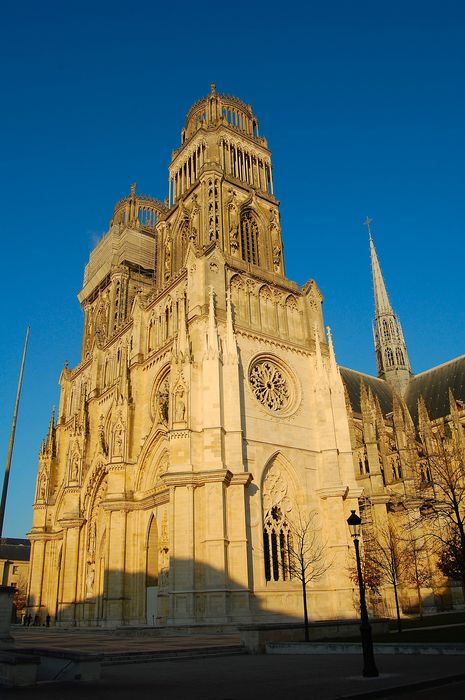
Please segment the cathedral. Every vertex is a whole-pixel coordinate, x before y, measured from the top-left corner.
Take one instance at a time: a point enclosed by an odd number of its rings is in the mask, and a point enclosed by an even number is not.
[[[365,522],[384,521],[407,503],[414,507],[411,456],[420,412],[431,422],[454,413],[465,423],[465,357],[413,377],[400,324],[389,302],[371,234],[370,241],[376,312],[374,331],[379,377],[375,378],[337,365],[330,332],[324,325],[321,294],[313,278],[301,287],[286,277],[278,201],[275,197],[270,149],[250,105],[233,96],[218,94],[213,83],[209,94],[191,106],[169,166],[169,198],[163,201],[138,193],[135,185],[116,205],[106,233],[90,255],[78,297],[84,316],[81,361],[73,369],[65,364],[60,377],[60,402],[40,451],[33,524],[28,610],[42,618],[49,613],[57,625],[155,625],[216,624],[298,620],[302,619],[302,586],[290,567],[290,529],[297,516],[310,513],[329,562],[309,588],[308,602],[310,618],[350,618],[356,615],[350,569],[352,546],[346,520],[352,510],[361,510]]]

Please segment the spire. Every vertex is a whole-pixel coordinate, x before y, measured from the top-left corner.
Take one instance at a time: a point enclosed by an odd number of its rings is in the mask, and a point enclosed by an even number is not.
[[[337,371],[337,364],[332,337],[331,330],[330,326],[327,326],[327,333],[329,353],[330,363],[330,367],[332,371]]]
[[[390,304],[387,292],[381,270],[378,258],[371,233],[370,225],[372,221],[368,216],[364,222],[368,229],[371,261],[373,282],[375,302],[375,314],[376,316],[387,313],[394,314],[394,313]]]
[[[368,216],[365,221],[368,230],[373,282],[375,306],[375,317],[373,327],[378,376],[388,382],[402,395],[412,375],[401,324],[390,303],[373,240],[370,225],[372,221]]]
[[[52,409],[47,435],[45,443],[45,451],[51,456],[55,456],[55,420],[54,422],[55,414],[55,408],[53,405]]]

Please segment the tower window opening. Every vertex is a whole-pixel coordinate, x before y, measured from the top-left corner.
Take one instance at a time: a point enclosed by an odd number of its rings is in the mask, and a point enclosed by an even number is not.
[[[401,349],[397,347],[396,352],[396,359],[398,364],[403,365],[405,364],[404,359],[403,353]]]
[[[257,265],[259,264],[258,246],[258,227],[256,221],[251,212],[247,212],[241,219],[241,252],[243,260],[252,264]]]
[[[382,323],[384,339],[388,341],[390,340],[390,336],[388,324],[386,319],[383,319]]]
[[[394,366],[394,357],[393,352],[391,348],[387,348],[386,351],[386,363],[387,367],[391,367]]]

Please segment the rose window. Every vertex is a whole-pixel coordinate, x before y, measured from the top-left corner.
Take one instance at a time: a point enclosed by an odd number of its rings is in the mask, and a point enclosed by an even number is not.
[[[284,372],[275,364],[267,359],[254,364],[250,371],[249,380],[253,392],[258,401],[267,408],[273,411],[284,411],[289,407],[291,396],[289,382]]]

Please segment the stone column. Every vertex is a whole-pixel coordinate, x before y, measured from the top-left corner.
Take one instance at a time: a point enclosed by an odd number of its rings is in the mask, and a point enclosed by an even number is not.
[[[171,613],[171,624],[188,624],[194,622],[195,618],[194,603],[194,561],[195,557],[194,546],[194,484],[179,484],[183,478],[172,477],[178,483],[171,492],[173,498],[172,513],[172,539],[170,557],[170,585],[172,594]]]
[[[224,471],[210,474],[205,485],[205,582],[206,605],[205,616],[207,622],[224,622],[227,618],[227,593],[226,589],[227,579],[227,541],[225,529],[225,489],[224,480],[226,476],[231,477],[231,472]]]
[[[111,510],[110,516],[108,568],[107,575],[106,598],[106,621],[120,624],[124,622],[123,617],[125,566],[126,540],[126,527],[127,511],[123,509],[117,510]]]
[[[79,558],[79,548],[80,530],[83,523],[83,519],[75,519],[71,520],[63,520],[59,522],[65,530],[62,566],[63,570],[61,596],[58,607],[59,611],[58,615],[60,623],[75,621],[75,610],[77,594],[77,581]]]
[[[39,539],[34,539],[32,542],[32,547],[30,565],[30,577],[28,607],[29,611],[33,616],[37,613],[39,613],[42,595],[43,576],[45,552],[45,540]]]
[[[227,552],[227,558],[229,577],[230,598],[229,605],[229,613],[236,621],[239,617],[245,622],[250,619],[249,598],[249,575],[246,526],[245,495],[245,490],[252,479],[251,474],[235,474],[226,492],[227,496],[227,534],[229,542]]]

